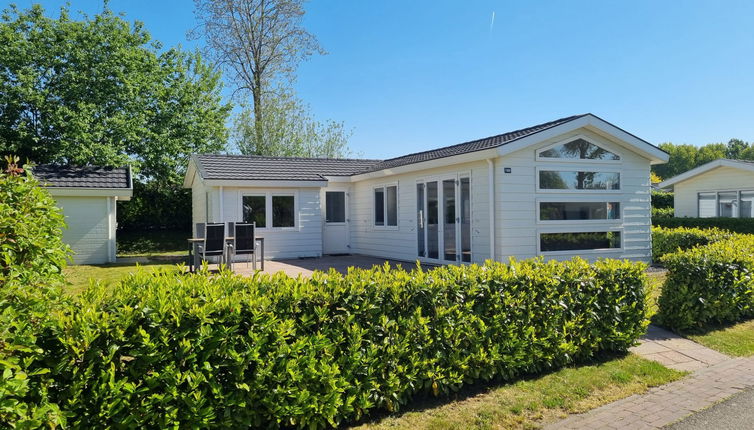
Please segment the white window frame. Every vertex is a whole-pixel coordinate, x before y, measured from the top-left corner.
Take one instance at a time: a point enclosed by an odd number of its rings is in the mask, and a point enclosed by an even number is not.
[[[400,188],[398,182],[392,182],[388,183],[373,185],[370,198],[371,202],[371,210],[372,226],[374,230],[399,230],[400,222]],[[388,206],[387,201],[387,188],[392,186],[396,187],[396,225],[388,225],[388,215],[387,210]],[[383,215],[384,225],[377,225],[375,214],[376,209],[375,204],[375,191],[381,189],[383,190]]]
[[[578,194],[584,195],[604,193],[605,194],[619,194],[623,193],[623,171],[619,168],[596,168],[592,166],[580,164],[575,164],[566,166],[553,164],[546,166],[537,166],[535,174],[536,192],[545,194],[549,193]],[[585,171],[601,173],[617,173],[619,176],[619,188],[615,190],[605,190],[601,189],[591,190],[565,189],[540,189],[540,171]]]
[[[626,241],[624,228],[611,225],[599,225],[561,229],[542,228],[537,230],[536,235],[536,243],[537,255],[549,256],[593,255],[608,253],[613,254],[619,254],[624,252],[625,242]],[[606,248],[579,250],[555,251],[541,251],[541,234],[564,233],[591,233],[593,232],[619,232],[621,236],[620,248]]]
[[[582,134],[578,134],[561,140],[541,148],[536,151],[535,156],[536,161],[555,163],[561,162],[568,163],[576,163],[615,164],[622,164],[625,155],[620,152],[622,151],[617,151],[610,147],[601,143],[599,143],[593,139]],[[583,159],[556,158],[546,157],[542,157],[541,153],[555,147],[578,139],[582,139],[594,145],[602,148],[618,156],[620,160]]]
[[[704,194],[715,193],[715,216],[712,218],[720,218],[720,193],[734,193],[738,194],[735,201],[737,206],[736,211],[736,216],[732,217],[726,217],[724,218],[741,219],[741,213],[740,209],[741,199],[741,194],[745,192],[754,192],[754,189],[718,189],[714,190],[698,190],[696,193],[696,211],[697,217],[700,217],[700,209],[699,200],[700,194]]]
[[[325,189],[323,194],[324,200],[324,211],[322,211],[322,217],[324,223],[330,226],[340,226],[348,224],[348,203],[349,195],[348,191],[344,189],[340,190],[336,189]],[[344,221],[340,222],[328,222],[327,219],[327,200],[326,202],[327,193],[344,193]]]
[[[300,231],[300,220],[299,191],[282,191],[239,191],[239,201],[238,205],[239,211],[238,219],[243,221],[243,196],[265,196],[265,213],[266,227],[258,227],[257,230],[261,232],[268,231]],[[294,199],[294,225],[291,227],[273,227],[272,196],[292,196]]]
[[[552,196],[542,197],[535,199],[536,223],[542,225],[574,225],[587,224],[591,225],[596,224],[603,224],[619,225],[623,223],[625,206],[624,200],[620,198],[611,198],[603,196],[587,195],[589,196],[570,196],[558,197]],[[619,212],[619,218],[615,219],[570,220],[542,220],[540,214],[540,203],[549,203],[547,202],[561,203],[585,202],[592,203],[619,203],[620,207]]]

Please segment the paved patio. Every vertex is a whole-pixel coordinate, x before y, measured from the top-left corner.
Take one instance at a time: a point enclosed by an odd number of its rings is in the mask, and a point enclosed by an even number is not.
[[[309,276],[316,270],[323,271],[327,271],[332,268],[341,273],[346,273],[349,267],[355,267],[369,269],[376,265],[383,265],[386,261],[392,265],[402,265],[405,269],[410,269],[414,267],[415,263],[393,260],[361,255],[334,255],[332,256],[325,256],[318,258],[311,258],[276,260],[271,260],[265,261],[265,268],[264,273],[274,274],[281,271],[290,276],[295,277],[299,275]],[[233,270],[237,273],[246,276],[250,275],[253,271],[253,266],[244,262],[237,262],[233,264]],[[211,268],[216,265],[210,265]],[[258,268],[261,267],[258,263]]]

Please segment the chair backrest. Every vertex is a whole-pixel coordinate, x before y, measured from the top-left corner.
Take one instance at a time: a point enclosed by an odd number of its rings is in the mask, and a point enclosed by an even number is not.
[[[209,223],[205,225],[205,232],[204,236],[205,242],[205,253],[221,253],[224,251],[225,243],[225,223]]]
[[[235,223],[234,239],[235,243],[234,250],[235,253],[244,253],[253,252],[255,249],[255,223]]]

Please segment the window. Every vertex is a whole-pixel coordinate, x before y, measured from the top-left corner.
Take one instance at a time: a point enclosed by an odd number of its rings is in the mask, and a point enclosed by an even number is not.
[[[326,223],[345,223],[345,192],[340,191],[338,192],[331,192],[329,191],[325,193],[326,199],[325,205],[326,219]]]
[[[398,211],[397,210],[397,186],[393,185],[391,186],[380,187],[374,189],[374,226],[397,226]]]
[[[272,227],[295,227],[295,200],[293,195],[272,195]]]
[[[266,197],[263,195],[253,196],[255,195],[248,195],[242,197],[243,212],[242,217],[244,223],[255,223],[258,228],[266,228]]]
[[[720,217],[737,218],[754,218],[754,191],[748,191],[738,191],[706,192],[698,193],[698,216],[701,218]]]
[[[740,203],[739,214],[741,218],[754,218],[754,191],[742,191],[741,194]]]
[[[705,218],[714,217],[717,215],[716,204],[716,200],[717,196],[716,193],[699,193],[698,198],[699,218]]]
[[[539,153],[540,158],[574,159],[579,160],[620,160],[619,156],[596,145],[582,138],[579,138],[572,141],[554,146]]]
[[[620,202],[539,202],[540,210],[539,219],[543,221],[568,220],[615,220],[620,219]]]
[[[620,190],[620,173],[614,172],[571,171],[559,171],[541,170],[539,173],[539,188],[545,190],[551,189],[558,190]]]
[[[545,252],[587,250],[612,249],[617,249],[621,247],[621,232],[608,231],[610,232],[580,232],[558,233],[544,233],[540,234],[540,251]]]

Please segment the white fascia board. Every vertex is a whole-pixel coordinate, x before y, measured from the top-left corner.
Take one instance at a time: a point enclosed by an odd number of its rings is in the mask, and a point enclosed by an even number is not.
[[[396,167],[352,176],[350,182],[355,182],[363,180],[378,178],[440,167],[444,167],[471,162],[484,160],[497,157],[497,148],[482,150],[468,153],[445,157],[437,159],[416,163]]]
[[[133,189],[117,188],[88,188],[66,187],[46,187],[47,191],[49,191],[52,196],[69,196],[92,197],[115,197],[119,200],[129,200],[133,195]]]
[[[267,188],[317,188],[326,187],[328,182],[326,181],[311,181],[259,180],[204,180],[205,186],[242,187]]]
[[[505,144],[498,148],[499,155],[503,156],[525,148],[529,146],[581,128],[586,128],[601,134],[605,134],[626,144],[630,150],[639,154],[650,160],[650,164],[662,164],[668,161],[669,155],[663,151],[644,141],[599,118],[590,114],[568,122],[533,134]]]
[[[196,165],[193,155],[189,161],[185,176],[184,175],[183,188],[192,188],[195,178],[196,174]]]
[[[754,164],[725,159],[719,159],[707,163],[659,183],[657,187],[664,188],[671,188],[676,184],[712,170],[721,167],[727,167],[734,168],[746,171],[750,171],[754,172]]]

